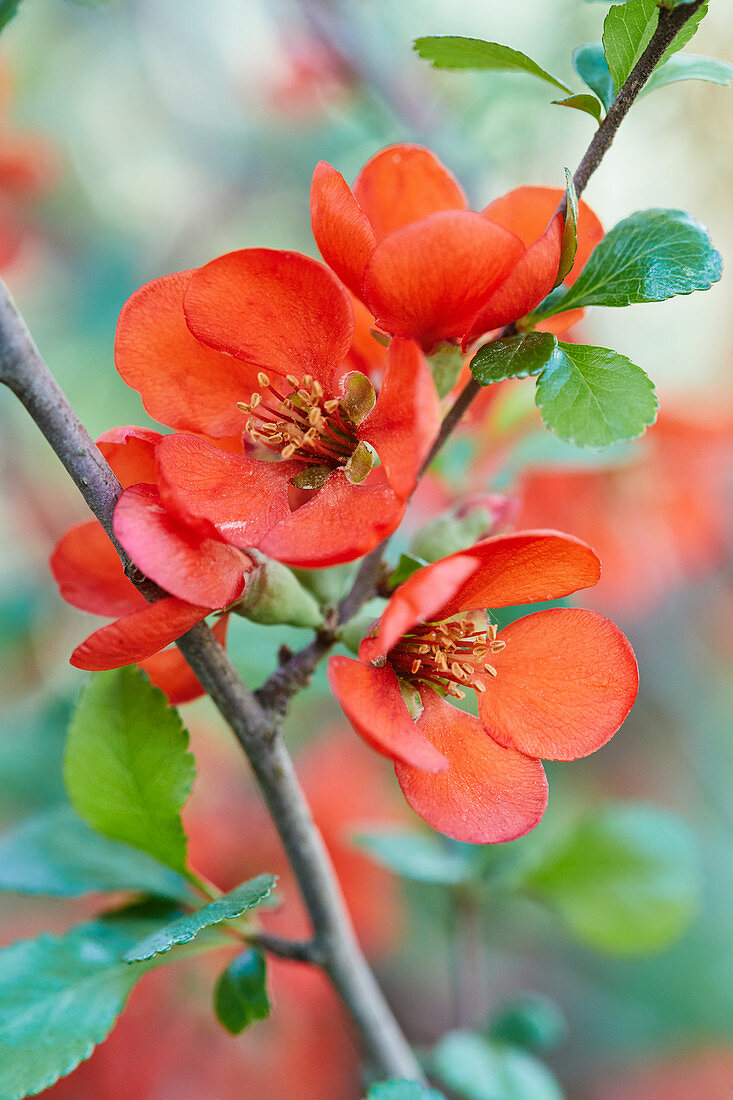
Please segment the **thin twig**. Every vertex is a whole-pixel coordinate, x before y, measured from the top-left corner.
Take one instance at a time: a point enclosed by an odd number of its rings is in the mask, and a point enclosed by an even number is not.
[[[262,932],[247,935],[247,941],[251,946],[267,952],[280,958],[310,963],[317,965],[323,965],[323,960],[317,942],[313,940],[305,941],[297,941]]]
[[[312,816],[276,722],[244,684],[231,661],[206,624],[200,623],[178,640],[177,645],[243,747],[283,843],[310,916],[323,967],[351,1015],[367,1053],[381,1075],[424,1080],[422,1072],[369,967],[354,934],[330,857]],[[120,486],[44,362],[4,284],[0,280],[0,380],[11,388],[43,433],[113,541],[112,518]],[[131,579],[150,600],[157,597],[159,590],[150,595],[147,579],[131,571]],[[130,565],[127,556],[120,552],[124,565]]]

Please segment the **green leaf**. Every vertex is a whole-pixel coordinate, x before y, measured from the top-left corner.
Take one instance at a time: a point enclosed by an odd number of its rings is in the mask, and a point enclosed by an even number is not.
[[[367,1100],[445,1100],[444,1094],[436,1090],[423,1085],[418,1082],[405,1079],[392,1079],[373,1085],[368,1091]]]
[[[465,847],[435,834],[401,831],[380,830],[372,833],[361,832],[354,836],[354,843],[380,864],[406,879],[435,885],[454,885],[468,881],[476,875],[477,867],[473,849],[469,846]]]
[[[573,89],[546,71],[525,54],[504,45],[479,39],[459,36],[432,36],[415,39],[414,48],[419,56],[432,62],[435,68],[468,69],[488,71],[523,72],[543,80],[568,93],[572,93]]]
[[[156,930],[126,953],[127,962],[143,961],[167,952],[175,945],[188,943],[204,930],[225,921],[233,920],[267,899],[275,885],[276,879],[273,875],[263,874],[242,884],[233,890],[191,914],[187,914]]]
[[[610,73],[601,42],[590,42],[577,47],[572,56],[573,66],[579,76],[593,92],[597,93],[607,112],[616,95],[616,89]]]
[[[652,209],[637,212],[617,224],[597,245],[576,281],[564,293],[553,292],[532,315],[532,320],[540,320],[559,312],[594,305],[621,307],[636,303],[656,302],[678,295],[708,288],[722,276],[722,258],[713,246],[706,228],[690,215],[680,210]]]
[[[459,1096],[472,1100],[562,1100],[562,1093],[554,1078],[544,1065],[525,1052],[489,1042],[480,1036],[470,1032],[457,1030],[448,1033],[439,1042],[433,1053],[433,1063],[435,1071],[445,1085]]]
[[[134,984],[151,966],[130,967],[122,958],[124,951],[151,927],[150,919],[127,919],[122,915],[81,926],[60,937],[48,935],[16,943],[0,951],[0,1094],[4,1100],[15,1100],[39,1093],[91,1055],[95,1045],[106,1039]]]
[[[549,998],[537,993],[525,993],[516,997],[502,1007],[500,1011],[492,1018],[489,1029],[490,1039],[535,1052],[545,1052],[557,1046],[566,1038],[568,1031],[568,1024],[558,1004]]]
[[[417,556],[402,553],[397,564],[397,565],[388,578],[388,582],[391,588],[395,588],[406,581],[411,575],[427,564],[427,560]]]
[[[510,378],[522,378],[540,373],[550,362],[557,351],[557,339],[550,333],[531,333],[525,335],[510,337],[493,341],[481,347],[470,364],[472,376],[477,383],[484,386]]]
[[[65,757],[65,778],[71,801],[78,813],[94,828],[105,835],[141,849],[178,872],[186,871],[186,840],[179,812],[190,791],[195,772],[194,757],[187,751],[188,735],[176,710],[168,706],[165,697],[138,668],[130,667],[94,674],[83,692],[70,726]]]
[[[610,805],[585,817],[549,851],[544,850],[542,863],[524,876],[524,886],[549,905],[559,914],[577,938],[599,950],[616,954],[634,954],[660,950],[679,937],[689,923],[698,907],[700,888],[699,858],[693,838],[682,821],[663,811],[642,805]]]
[[[428,358],[428,363],[435,382],[439,397],[444,398],[457,382],[465,357],[460,347],[445,341],[439,344],[437,348]]]
[[[565,99],[551,101],[555,105],[560,105],[579,110],[588,114],[595,118],[598,123],[601,119],[602,107],[601,103],[594,95],[586,94],[575,94]]]
[[[139,850],[108,839],[93,830],[67,806],[61,806],[28,819],[0,838],[0,889],[24,893],[74,897],[89,893],[128,890],[179,900],[190,904],[193,897],[184,879]]]
[[[697,80],[710,82],[725,86],[733,84],[733,64],[714,58],[684,54],[670,60],[656,69],[642,91],[643,95],[672,83],[688,80]]]
[[[658,404],[653,384],[643,370],[624,356],[610,349],[558,342],[557,350],[538,379],[536,401],[546,425],[562,440],[593,449],[601,449],[619,441],[637,438],[655,420]]]
[[[578,200],[572,175],[566,167],[565,171],[566,179],[566,215],[561,247],[561,256],[555,286],[561,284],[573,268],[577,249]]]
[[[248,950],[234,959],[218,978],[214,990],[214,1006],[217,1017],[224,1027],[232,1034],[238,1034],[251,1024],[269,1018],[271,1008],[266,985],[266,962],[264,957],[258,950]]]
[[[20,0],[0,0],[0,30],[1,32],[16,15],[18,11]]]
[[[603,43],[610,72],[616,88],[620,89],[651,39],[659,21],[659,8],[656,0],[628,0],[628,2],[611,7],[604,22]],[[685,23],[660,60],[661,65],[690,41],[708,10],[706,2]]]

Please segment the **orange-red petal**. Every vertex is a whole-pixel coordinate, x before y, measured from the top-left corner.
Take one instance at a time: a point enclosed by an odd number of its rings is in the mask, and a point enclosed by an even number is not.
[[[511,749],[504,748],[488,737],[480,721],[443,700],[431,688],[420,691],[424,709],[416,724],[424,735],[449,761],[449,769],[435,775],[404,763],[395,763],[396,774],[408,804],[433,828],[457,840],[467,843],[503,843],[524,835],[538,824],[546,808],[548,795],[546,778],[540,762]]]
[[[147,429],[131,426],[112,428],[97,439],[97,445],[120,482],[123,488],[140,483],[155,484],[156,477],[155,460],[155,450],[158,443],[163,437],[160,433]]]
[[[463,335],[474,317],[492,292],[506,277],[524,253],[523,246],[516,236],[478,214],[468,211],[441,211],[392,233],[378,245],[366,269],[364,281],[365,300],[381,329],[394,335],[414,338],[429,352],[441,340]]]
[[[294,462],[264,462],[247,456],[223,451],[203,440],[188,434],[174,434],[166,437],[157,450],[158,481],[162,502],[186,523],[210,525],[225,541],[242,548],[257,546],[262,538],[273,525],[290,515],[288,500],[289,479],[303,467]]]
[[[243,418],[236,406],[237,400],[247,400],[257,384],[254,371],[229,356],[205,346],[195,339],[187,327],[183,309],[183,298],[193,272],[186,271],[160,278],[148,283],[133,294],[121,311],[115,341],[115,359],[118,371],[126,383],[139,392],[147,412],[162,423],[178,429],[203,433],[216,437],[233,435],[243,430]]]
[[[180,705],[192,701],[205,693],[195,674],[177,647],[170,647],[153,655],[140,663],[154,685],[164,691],[171,705]],[[229,615],[224,613],[216,622],[211,629],[221,645],[225,647]]]
[[[72,665],[90,671],[106,670],[139,662],[155,654],[204,619],[209,612],[208,608],[193,605],[173,597],[167,597],[99,629],[74,650],[70,659]]]
[[[401,761],[427,772],[439,772],[448,767],[446,758],[422,734],[410,715],[401,693],[396,675],[390,667],[376,668],[344,656],[333,656],[328,663],[328,678],[332,691],[354,729],[373,749],[394,760]]]
[[[143,573],[176,597],[213,609],[225,607],[242,594],[245,584],[245,568],[251,563],[237,549],[192,527],[183,524],[162,505],[156,489],[145,485],[138,485],[125,489],[116,506],[114,516],[114,529],[117,539]]]
[[[354,183],[353,192],[359,206],[368,219],[378,240],[397,230],[439,211],[465,209],[467,205],[465,193],[453,175],[429,149],[414,144],[400,144],[383,149],[367,162]]]
[[[308,568],[320,568],[352,561],[369,552],[396,529],[404,515],[405,501],[394,494],[387,484],[382,468],[376,468],[361,484],[351,484],[341,470],[334,471],[321,489],[314,492],[312,498],[271,529],[258,546],[266,554],[290,566]]]
[[[398,496],[407,497],[415,487],[418,473],[438,433],[441,422],[441,408],[436,386],[422,351],[413,341],[396,338],[390,344],[387,368],[376,405],[359,429],[359,436],[374,446],[380,459],[390,486]]]
[[[335,371],[349,352],[354,329],[353,313],[348,293],[330,270],[319,262],[299,253],[265,249],[246,249],[221,256],[194,272],[185,296],[184,307],[188,326],[196,338],[208,347],[228,353],[260,370],[302,376],[309,373],[328,390]]]
[[[587,610],[559,608],[538,612],[517,620],[499,634],[507,648],[490,657],[497,673],[479,699],[479,714],[490,734],[500,743],[541,759],[574,760],[596,751],[614,735],[632,707],[638,690],[638,671],[633,651],[622,631],[600,614]]]
[[[311,187],[311,211],[312,231],[320,252],[327,264],[356,295],[360,296],[365,267],[376,245],[376,236],[367,218],[342,175],[326,162],[322,161],[316,166]]]
[[[79,609],[96,614],[114,617],[128,614],[146,606],[146,600],[126,576],[120,559],[111,541],[98,521],[92,520],[71,527],[57,543],[50,560],[50,567],[63,599]]]

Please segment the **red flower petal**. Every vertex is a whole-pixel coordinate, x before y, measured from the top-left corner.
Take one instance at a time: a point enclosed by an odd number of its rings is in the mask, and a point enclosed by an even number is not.
[[[171,705],[180,705],[190,702],[204,694],[204,690],[193,671],[177,647],[171,647],[155,654],[140,663],[154,685],[164,691]],[[229,616],[225,614],[217,619],[212,629],[214,634],[221,645],[225,647]]]
[[[315,492],[310,500],[273,527],[261,541],[259,547],[264,553],[290,566],[308,568],[325,567],[355,560],[370,551],[395,530],[401,521],[405,507],[404,501],[396,496],[386,483],[383,470],[379,468],[372,471],[362,484],[351,484],[342,471],[337,470],[329,476],[324,486]]]
[[[465,209],[467,205],[465,193],[453,175],[430,150],[416,145],[402,144],[385,148],[366,163],[353,185],[353,193],[359,205],[371,224],[378,240],[397,230],[439,211]]]
[[[247,400],[257,384],[252,370],[228,356],[204,346],[193,337],[186,324],[183,308],[183,298],[192,273],[187,271],[163,277],[145,285],[131,296],[121,311],[115,342],[115,358],[118,371],[127,384],[139,392],[145,407],[152,417],[174,428],[203,433],[217,437],[241,433],[244,419],[236,406],[237,400]]]
[[[375,407],[359,428],[359,436],[374,446],[383,465],[388,482],[395,493],[404,498],[408,497],[416,485],[417,475],[438,433],[441,422],[441,407],[435,384],[424,356],[419,348],[414,342],[396,338],[390,344],[387,369]]]
[[[396,589],[379,621],[376,636],[363,639],[359,651],[359,657],[365,661],[375,661],[384,658],[396,643],[418,623],[440,618],[442,608],[453,593],[459,591],[476,569],[476,560],[469,556],[456,554],[417,571]]]
[[[502,744],[539,758],[571,761],[596,751],[612,737],[629,713],[638,691],[638,671],[632,648],[619,628],[599,614],[588,610],[559,608],[538,612],[519,619],[499,633],[507,644],[504,650],[489,657],[498,674],[479,698],[479,715],[493,737]]]
[[[311,187],[311,215],[313,235],[324,260],[339,277],[357,296],[361,296],[361,287],[366,264],[376,245],[376,238],[373,230],[342,175],[326,162],[322,161],[316,166]]]
[[[131,426],[112,428],[97,439],[97,445],[120,482],[123,488],[140,483],[155,484],[156,479],[155,460],[155,448],[163,436],[155,431]]]
[[[62,598],[72,605],[87,612],[114,617],[131,613],[147,605],[145,599],[126,576],[120,559],[111,541],[98,521],[92,520],[74,526],[64,534],[54,549],[50,562],[51,571],[58,585]]]
[[[174,596],[212,609],[224,607],[241,595],[245,585],[244,571],[247,561],[238,550],[183,524],[162,505],[156,490],[149,486],[140,485],[125,489],[117,504],[114,515],[114,532],[119,541],[141,571]]]
[[[184,308],[189,329],[203,344],[232,355],[260,369],[286,375],[293,372],[299,377],[309,373],[328,390],[334,371],[348,354],[354,330],[353,313],[347,291],[323,264],[299,253],[264,249],[246,249],[219,257],[194,273],[185,296]]]
[[[395,673],[390,667],[374,668],[345,656],[333,656],[328,661],[328,680],[334,694],[356,732],[374,749],[387,757],[407,763],[426,772],[442,771],[448,766],[446,758],[423,736],[410,716],[402,696]]]
[[[368,309],[359,299],[352,295],[351,300],[354,311],[355,327],[354,337],[350,351],[343,365],[343,372],[357,371],[364,374],[378,388],[386,367],[389,349],[376,340],[372,332],[374,328],[374,319]]]
[[[107,670],[138,662],[150,657],[189,630],[209,614],[209,609],[193,605],[172,597],[167,597],[147,606],[96,631],[74,650],[70,659],[72,665],[90,671]]]
[[[419,729],[449,761],[449,770],[435,775],[400,762],[395,765],[397,778],[408,803],[431,827],[457,840],[468,843],[502,843],[523,836],[538,824],[547,806],[547,783],[542,766],[539,761],[498,745],[488,736],[479,720],[444,701],[431,689],[420,691],[424,710],[417,722]]]
[[[365,299],[379,327],[392,334],[417,339],[428,352],[442,339],[462,336],[473,318],[492,292],[505,278],[524,252],[520,241],[512,234],[486,220],[482,215],[467,211],[443,211],[392,233],[378,245],[366,269],[364,281]]]
[[[273,525],[291,514],[288,502],[289,479],[303,467],[294,462],[264,462],[244,455],[225,452],[201,439],[187,434],[174,434],[166,437],[157,450],[158,480],[162,502],[185,522],[195,525],[203,520],[219,533],[225,541],[240,547],[257,546],[262,538]]]
[[[543,234],[531,244],[508,276],[480,310],[464,337],[464,346],[489,331],[511,323],[523,317],[539,304],[553,288],[557,277],[561,256],[564,219],[559,213],[552,220]]]

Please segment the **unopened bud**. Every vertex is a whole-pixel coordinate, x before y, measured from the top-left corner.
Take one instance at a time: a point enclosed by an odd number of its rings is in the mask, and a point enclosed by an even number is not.
[[[425,561],[432,562],[448,555],[468,548],[478,541],[506,530],[510,527],[515,509],[515,501],[499,495],[488,495],[468,502],[452,512],[430,522],[415,535],[410,546],[411,553]]]
[[[315,598],[304,589],[290,569],[278,562],[265,558],[261,555],[250,552],[257,561],[257,567],[252,574],[244,596],[234,610],[245,618],[267,625],[282,624],[316,629],[323,624],[323,617]]]
[[[363,639],[369,635],[386,606],[386,600],[379,598],[374,598],[366,603],[359,614],[350,620],[339,629],[339,639],[353,654],[358,654],[359,647]]]

